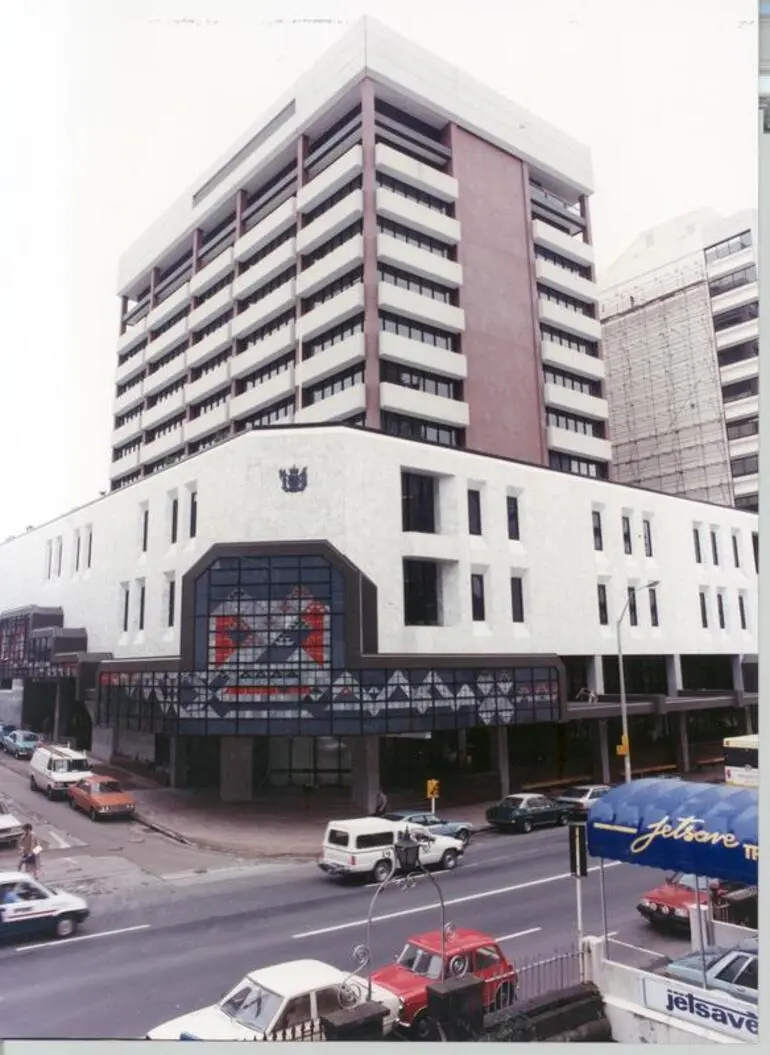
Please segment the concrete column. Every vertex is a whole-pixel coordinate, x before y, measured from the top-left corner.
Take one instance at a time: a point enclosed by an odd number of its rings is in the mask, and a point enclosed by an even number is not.
[[[587,684],[587,688],[598,696],[602,696],[605,692],[603,658],[600,654],[588,657],[586,666]]]
[[[372,79],[366,78],[361,84],[364,213],[363,220],[364,262],[364,318],[366,425],[370,428],[380,428],[380,374],[379,351],[378,276],[375,152],[375,87]]]
[[[676,696],[683,687],[681,667],[681,658],[678,654],[665,656],[666,662],[667,696],[671,697]]]
[[[251,737],[222,737],[220,741],[220,796],[222,801],[230,803],[249,802],[253,796],[253,741]]]
[[[745,690],[744,686],[743,659],[743,655],[736,655],[731,657],[733,689],[736,693],[743,693]]]
[[[61,678],[57,678],[55,684],[55,695],[52,739],[55,744],[59,742],[63,734],[63,729],[65,725],[65,718],[66,706],[63,693],[63,683]]]
[[[461,767],[465,765],[467,757],[467,729],[460,729],[457,734],[458,754],[458,763]]]
[[[691,771],[691,761],[689,739],[687,725],[687,712],[680,712],[678,715],[678,756],[680,769],[683,773],[687,773]]]
[[[497,726],[490,729],[490,733],[492,741],[492,756],[497,769],[500,783],[500,796],[504,797],[510,794],[511,784],[508,737],[508,728],[504,726]]]
[[[611,784],[611,777],[610,760],[608,736],[608,723],[607,719],[600,719],[598,723],[599,727],[599,744],[601,768],[601,778],[603,784]]]
[[[354,805],[364,814],[368,815],[374,812],[380,781],[380,745],[378,736],[357,736],[349,738],[348,743],[351,760],[351,788]]]
[[[169,785],[174,788],[185,787],[187,783],[187,743],[185,739],[177,735],[170,738],[169,753]]]

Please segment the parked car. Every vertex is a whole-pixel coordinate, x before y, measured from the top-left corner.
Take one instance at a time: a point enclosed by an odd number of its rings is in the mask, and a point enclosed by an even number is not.
[[[398,866],[395,851],[395,845],[398,834],[405,826],[382,817],[361,818],[328,822],[317,865],[322,871],[331,876],[358,876],[370,878],[379,883],[388,878]],[[434,835],[418,825],[410,825],[409,835],[421,843],[420,860],[425,867],[438,866],[446,870],[454,869],[461,860],[465,847],[461,840],[441,835]]]
[[[373,982],[397,996],[400,1004],[398,1025],[408,1031],[412,1038],[423,1040],[433,1039],[433,1025],[427,1014],[428,986],[442,977],[442,933],[438,930],[410,937],[393,964],[375,970],[372,975]],[[518,973],[513,963],[507,958],[494,938],[480,931],[459,928],[446,936],[443,975],[445,979],[472,974],[482,979],[484,1004],[490,1010],[501,1010],[514,1003],[518,989]]]
[[[30,759],[38,746],[44,742],[42,735],[28,730],[13,730],[4,736],[0,742],[4,751],[14,757],[20,759]]]
[[[13,815],[5,803],[0,800],[0,846],[8,845],[15,846],[21,837],[23,831],[21,822]]]
[[[554,800],[561,806],[567,807],[570,812],[570,819],[583,820],[591,806],[611,789],[609,785],[577,785],[569,788],[555,796]]]
[[[517,831],[527,833],[538,827],[547,827],[566,824],[570,813],[567,809],[546,796],[530,793],[508,795],[498,804],[487,809],[486,818],[489,824],[501,831]]]
[[[64,746],[51,744],[40,744],[35,749],[30,762],[30,788],[34,791],[43,791],[50,800],[56,797],[66,798],[70,787],[79,781],[92,775],[89,761],[85,753]]]
[[[702,986],[704,958],[706,970],[706,983],[708,988],[723,991],[738,999],[753,1003],[758,1003],[758,938],[754,937],[745,940],[731,949],[710,946],[702,954],[699,949],[669,963],[664,972],[666,976],[691,985]]]
[[[93,821],[107,818],[132,817],[136,808],[136,803],[132,794],[122,788],[119,782],[113,778],[95,774],[84,778],[68,788],[69,804],[75,810],[80,809],[87,813]]]
[[[750,926],[756,924],[757,904],[757,888],[703,877],[698,878],[698,889],[696,894],[696,877],[692,874],[679,872],[666,874],[663,883],[647,892],[638,900],[637,909],[649,923],[658,928],[686,933],[690,933],[690,911],[698,902],[705,907],[711,901],[715,907],[720,908],[727,921]]]
[[[341,989],[344,983],[351,999],[345,1002],[346,1007],[368,1000],[366,979],[350,978],[349,973],[320,961],[307,959],[279,964],[254,971],[245,976],[219,1003],[204,1007],[166,1022],[148,1032],[145,1039],[156,1040],[261,1040],[295,1030],[299,1032],[299,1039],[310,1039],[316,1030],[319,1017],[342,1008]],[[388,1010],[384,1025],[386,1033],[391,1031],[398,1015],[399,1003],[390,991],[373,984],[372,999],[381,1002]]]
[[[87,903],[80,897],[49,888],[24,873],[18,872],[0,872],[0,940],[15,941],[36,935],[50,933],[59,938],[70,938],[89,914]]]
[[[439,816],[428,811],[420,810],[396,810],[383,814],[383,818],[402,824],[417,825],[423,827],[433,834],[442,835],[457,839],[467,847],[474,830],[471,822],[463,820],[453,821],[443,819]]]

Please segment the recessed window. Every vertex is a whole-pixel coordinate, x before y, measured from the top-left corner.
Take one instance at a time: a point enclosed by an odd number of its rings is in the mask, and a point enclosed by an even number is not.
[[[173,627],[174,625],[175,617],[176,583],[174,578],[169,578],[168,583],[167,612],[167,627]]]
[[[744,594],[738,594],[738,604],[741,630],[747,630],[747,618]]]
[[[601,511],[593,510],[592,515],[593,543],[595,551],[603,551],[603,539],[602,518]]]
[[[638,613],[636,591],[634,587],[628,587],[628,600],[629,622],[631,626],[638,626]]]
[[[122,621],[123,631],[127,633],[129,625],[130,603],[130,592],[128,586],[123,586],[123,606]]]
[[[420,626],[439,626],[439,567],[436,562],[423,560],[407,559],[403,562],[404,584],[404,615],[405,625]]]
[[[622,528],[623,546],[625,554],[631,555],[633,551],[633,542],[632,538],[630,517],[626,516],[622,516]]]
[[[139,590],[139,601],[138,624],[138,630],[144,630],[145,618],[146,588],[144,583],[141,583]]]
[[[148,547],[149,525],[149,510],[145,508],[142,514],[142,552],[147,552]]]
[[[520,540],[519,508],[517,496],[507,495],[507,510],[508,538],[511,540]]]
[[[643,539],[645,556],[651,558],[653,555],[653,545],[651,527],[651,523],[649,519],[643,519]]]
[[[717,593],[716,597],[717,605],[718,622],[720,629],[725,629],[726,623],[725,614],[724,599],[722,593]]]
[[[191,491],[189,501],[189,537],[192,539],[197,536],[198,498],[197,491]]]
[[[699,591],[699,598],[701,622],[703,629],[708,628],[708,609],[707,596],[705,591]]]
[[[650,587],[648,590],[649,598],[650,615],[651,627],[659,627],[659,616],[657,595],[655,587]]]
[[[401,477],[402,507],[402,531],[409,532],[436,533],[435,503],[435,479],[430,476],[414,473],[402,472]]]
[[[695,527],[693,529],[693,539],[694,551],[696,563],[702,563],[702,553],[700,533],[699,528]]]
[[[600,625],[605,626],[609,624],[607,593],[606,584],[600,582],[597,586],[597,592],[598,612]]]
[[[710,534],[712,558],[714,565],[719,565],[719,551],[717,533],[715,530],[711,530]]]
[[[472,618],[474,622],[481,622],[485,621],[485,602],[484,579],[483,574],[473,573],[471,577]]]
[[[481,499],[480,491],[473,489],[469,489],[467,493],[468,513],[468,529],[470,534],[480,536],[482,532]]]
[[[87,554],[87,568],[91,568],[92,564],[93,542],[93,529],[89,527],[88,531]]]
[[[512,621],[515,623],[524,623],[525,619],[523,589],[523,580],[521,577],[513,576],[510,581],[511,589],[511,603]]]
[[[81,534],[79,530],[76,534],[75,559],[75,572],[79,571],[80,566],[81,550]]]
[[[758,575],[759,567],[759,547],[758,532],[752,532],[752,541],[755,569]]]
[[[734,561],[735,568],[740,568],[741,564],[740,559],[739,540],[737,535],[733,533],[732,538],[732,546]]]
[[[171,502],[170,529],[170,540],[171,544],[175,544],[177,542],[178,534],[178,521],[179,505],[178,498],[174,497]]]

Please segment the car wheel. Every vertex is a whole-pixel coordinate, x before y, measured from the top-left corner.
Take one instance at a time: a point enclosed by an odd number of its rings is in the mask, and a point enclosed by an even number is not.
[[[444,853],[441,859],[441,867],[446,870],[452,870],[456,868],[458,863],[458,855],[456,851],[452,849],[448,849]]]
[[[92,808],[89,812],[89,817],[92,822],[95,822],[99,820],[99,815],[96,809]]]
[[[416,1016],[410,1028],[410,1033],[415,1040],[422,1041],[439,1041],[441,1037],[437,1023],[424,1011]]]
[[[389,860],[383,859],[375,864],[371,874],[374,882],[381,883],[388,879],[394,871],[394,866]]]
[[[30,789],[33,791],[38,791],[37,786],[33,776],[30,775]]]
[[[53,788],[49,785],[45,791],[46,796],[50,802],[53,800],[54,796]]]
[[[522,822],[521,829],[524,833],[529,833],[533,830],[533,825],[530,820],[526,820]]]
[[[77,807],[74,797],[70,796],[69,799],[69,805],[71,809],[75,810]]]
[[[71,937],[74,934],[77,927],[76,921],[71,916],[64,916],[56,920],[55,925],[55,933],[57,938],[64,939]]]
[[[494,1006],[496,1011],[501,1011],[510,1008],[515,1000],[515,986],[510,982],[503,982],[498,988],[495,994]]]
[[[563,826],[567,824],[567,815],[563,813],[560,814],[557,822],[559,826]]]
[[[469,844],[471,839],[471,833],[466,829],[461,829],[457,832],[456,837],[466,848]]]

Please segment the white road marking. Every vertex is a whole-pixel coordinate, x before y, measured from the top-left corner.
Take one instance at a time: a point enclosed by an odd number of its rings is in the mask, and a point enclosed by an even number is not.
[[[613,944],[617,944],[633,950],[638,951],[646,955],[652,956],[656,958],[664,957],[666,954],[660,951],[656,951],[646,948],[614,938],[613,940]]]
[[[457,869],[441,869],[432,871],[431,875],[436,876],[448,874],[457,871]],[[476,863],[466,864],[464,863],[457,868],[462,868],[463,871],[469,868],[479,867],[481,862],[474,862]],[[425,873],[419,872],[413,875],[413,879],[415,880],[428,878]],[[364,889],[372,888],[382,885],[378,883],[366,883]]]
[[[611,931],[606,934],[607,938],[612,938],[616,936],[619,932],[616,930],[615,931]]]
[[[71,844],[61,837],[58,833],[53,830],[49,830],[45,838],[49,840],[53,840],[57,845],[57,848],[62,849],[67,849],[71,848]]]
[[[499,943],[542,931],[542,927],[535,927],[504,935],[496,937],[494,940]]]
[[[447,906],[480,900],[571,878],[571,873],[562,873],[500,888],[476,893],[446,900],[445,905]],[[292,939],[308,938],[363,926],[368,921],[361,919],[331,926],[293,934]],[[435,906],[431,904],[413,907],[395,912],[373,917],[372,922],[380,922],[435,910]],[[618,866],[623,862],[609,862],[604,865],[605,870],[609,868]],[[595,866],[588,869],[589,873],[600,871],[599,866]]]
[[[103,932],[98,932],[91,934],[81,935],[67,939],[62,939],[16,947],[15,952],[24,952],[49,947],[58,947],[67,945],[72,943],[135,932],[151,928],[149,923],[130,927]]]

